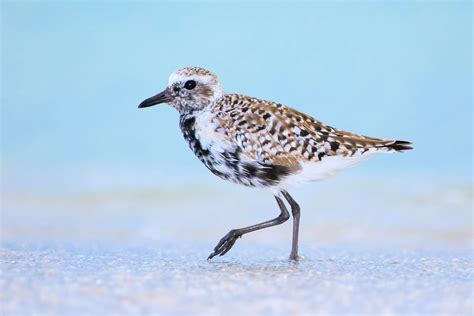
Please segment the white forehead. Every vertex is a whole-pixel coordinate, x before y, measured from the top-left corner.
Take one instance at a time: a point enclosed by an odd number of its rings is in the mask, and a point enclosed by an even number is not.
[[[216,83],[216,79],[215,77],[210,75],[194,74],[185,74],[177,72],[175,72],[170,75],[169,79],[168,84],[171,85],[177,82],[184,82],[190,80],[192,80],[200,82],[204,84],[209,84]]]

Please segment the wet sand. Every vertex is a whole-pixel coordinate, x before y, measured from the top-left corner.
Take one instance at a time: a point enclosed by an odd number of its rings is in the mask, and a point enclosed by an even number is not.
[[[212,187],[177,191],[173,188],[159,191],[138,190],[133,192],[79,192],[56,195],[48,194],[7,193],[3,204],[0,291],[2,315],[52,314],[59,315],[147,314],[248,315],[407,314],[429,314],[470,315],[473,310],[473,272],[471,194],[470,187],[438,188],[431,186],[410,194],[412,188],[394,190],[372,186],[355,188],[342,199],[334,198],[342,183],[334,183],[316,195],[307,190],[296,193],[302,207],[301,248],[302,259],[297,263],[286,260],[290,249],[291,223],[244,236],[226,256],[207,262],[206,258],[219,239],[230,229],[255,223],[275,216],[277,211],[271,196],[262,197],[261,192]],[[239,204],[228,202],[239,196]]]
[[[4,315],[53,314],[205,314],[282,314],[387,314],[469,314],[472,310],[472,285],[473,269],[472,258],[465,252],[443,252],[395,251],[328,248],[318,249],[304,249],[305,258],[294,264],[282,257],[278,248],[258,246],[251,250],[239,250],[225,258],[220,258],[209,263],[204,260],[205,247],[186,249],[170,245],[155,248],[137,247],[85,246],[81,247],[52,245],[36,247],[29,245],[7,245],[2,251],[2,302]]]

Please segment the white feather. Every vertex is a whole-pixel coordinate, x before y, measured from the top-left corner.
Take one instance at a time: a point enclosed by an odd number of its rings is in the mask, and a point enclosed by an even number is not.
[[[332,176],[345,169],[355,165],[365,160],[377,152],[370,150],[362,154],[357,154],[351,157],[335,156],[324,156],[321,161],[313,162],[302,162],[300,171],[289,176],[278,184],[275,190],[287,189],[293,187],[309,182],[323,180]]]

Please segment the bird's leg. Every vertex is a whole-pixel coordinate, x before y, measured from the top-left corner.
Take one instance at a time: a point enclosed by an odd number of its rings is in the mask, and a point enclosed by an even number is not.
[[[300,211],[300,207],[295,200],[291,197],[289,193],[285,191],[282,191],[283,196],[284,196],[290,205],[292,210],[293,220],[293,230],[292,243],[292,247],[290,255],[290,260],[298,260],[298,239],[299,233]]]
[[[222,238],[214,249],[213,253],[209,254],[208,260],[212,259],[214,256],[218,255],[222,256],[230,250],[235,243],[238,238],[245,234],[258,230],[273,226],[278,225],[283,223],[289,219],[289,213],[283,201],[280,197],[275,195],[275,198],[279,206],[281,212],[279,216],[271,220],[250,226],[238,229],[234,229],[232,230]]]

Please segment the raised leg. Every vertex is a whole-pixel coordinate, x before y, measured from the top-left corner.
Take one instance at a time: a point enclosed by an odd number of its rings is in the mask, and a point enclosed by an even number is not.
[[[257,224],[247,227],[232,230],[222,238],[214,249],[214,251],[209,255],[208,260],[212,259],[214,256],[219,255],[221,256],[228,252],[233,246],[238,238],[245,234],[258,230],[273,226],[278,225],[283,223],[289,219],[289,213],[284,203],[280,197],[276,196],[275,197],[280,209],[280,215],[274,219]]]
[[[289,193],[285,191],[282,191],[283,196],[284,196],[290,205],[291,207],[293,218],[293,228],[292,247],[290,255],[290,259],[293,260],[298,260],[298,239],[299,233],[300,211],[300,207],[295,200],[291,197]]]

